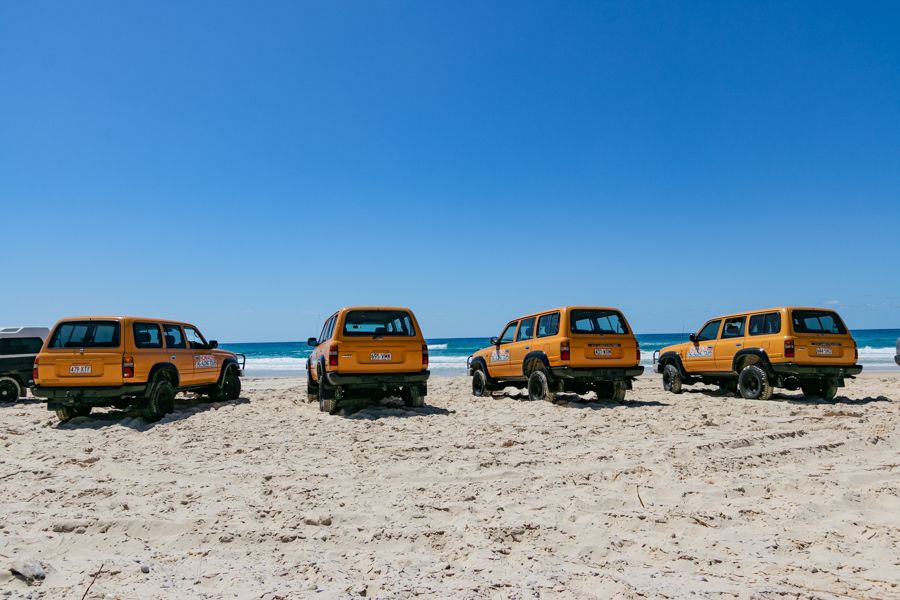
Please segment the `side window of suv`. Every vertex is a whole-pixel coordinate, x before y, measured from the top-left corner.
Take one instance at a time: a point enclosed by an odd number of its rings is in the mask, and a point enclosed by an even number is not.
[[[697,336],[697,341],[703,341],[716,340],[721,320],[715,320],[706,324],[702,329]]]
[[[144,323],[134,322],[133,329],[135,346],[140,349],[162,348],[162,338],[160,334],[160,329],[158,324],[152,323]]]
[[[186,349],[187,345],[180,326],[169,324],[164,324],[163,326],[165,337],[166,347],[170,349]]]
[[[559,331],[560,312],[540,316],[538,323],[538,330],[537,337],[547,337],[557,335]]]
[[[519,322],[515,321],[510,323],[509,323],[500,338],[499,343],[502,344],[513,343],[516,330],[518,323]]]
[[[522,320],[517,336],[516,341],[526,341],[532,339],[534,336],[535,317],[532,317]]]
[[[750,336],[777,334],[781,331],[781,316],[779,312],[753,315],[750,319],[749,332]]]
[[[184,329],[187,339],[192,349],[207,349],[208,345],[200,332],[195,328],[187,325]]]
[[[726,319],[722,335],[722,339],[738,338],[744,336],[744,326],[747,318],[743,316],[741,317]]]

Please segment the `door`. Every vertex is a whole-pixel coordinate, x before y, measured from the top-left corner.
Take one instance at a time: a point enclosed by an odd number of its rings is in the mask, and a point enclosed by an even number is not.
[[[195,384],[214,383],[218,381],[221,366],[218,362],[218,358],[209,349],[208,343],[199,331],[194,326],[184,326],[183,329],[192,355],[193,365],[193,379]]]
[[[149,374],[154,365],[170,361],[167,351],[164,347],[161,327],[158,323],[146,322],[133,322],[132,327],[134,350],[134,380],[140,382],[148,381]]]
[[[193,385],[194,381],[193,362],[193,353],[188,347],[184,334],[180,326],[175,324],[165,324],[164,322],[163,327],[166,352],[166,357],[169,362],[175,365],[178,371],[179,375],[180,386],[186,386]]]
[[[722,372],[731,371],[734,355],[744,347],[746,316],[741,316],[725,319],[721,335],[715,346],[715,370]]]
[[[684,365],[686,370],[691,373],[715,371],[715,345],[718,338],[718,334],[721,323],[721,319],[716,319],[705,324],[696,335],[694,342],[690,343],[684,359]]]
[[[509,346],[509,362],[508,367],[510,371],[510,375],[516,377],[524,376],[523,367],[524,358],[531,350],[535,333],[535,327],[536,317],[530,317],[521,320],[514,343]]]
[[[508,324],[499,338],[498,343],[490,353],[488,363],[488,370],[491,377],[498,378],[505,378],[511,376],[512,372],[509,365],[510,357],[510,347],[514,342],[518,321],[513,321]]]

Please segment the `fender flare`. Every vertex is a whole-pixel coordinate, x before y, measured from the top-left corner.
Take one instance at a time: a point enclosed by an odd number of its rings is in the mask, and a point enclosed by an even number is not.
[[[218,380],[220,386],[223,384],[226,371],[229,367],[233,366],[239,369],[239,366],[237,360],[232,358],[226,358],[223,362]]]
[[[157,373],[162,370],[170,370],[174,372],[175,378],[174,386],[177,390],[180,384],[180,376],[177,367],[171,363],[166,362],[164,363],[156,363],[151,369],[148,375],[147,381],[148,385],[152,384],[154,378]]]
[[[540,361],[548,372],[550,371],[550,362],[546,355],[543,351],[538,350],[529,352],[523,359],[522,366],[524,374],[526,378],[530,376],[530,372],[527,371],[527,367],[532,360],[536,359]]]
[[[663,370],[666,364],[673,363],[678,370],[680,375],[684,378],[688,376],[681,359],[677,352],[671,351],[661,355],[658,360],[658,364],[661,365]]]
[[[774,375],[767,353],[762,348],[746,348],[737,352],[734,357],[732,363],[732,371],[739,373],[738,366],[741,361],[744,357],[751,356],[757,357],[765,370],[770,377]]]
[[[474,375],[475,366],[477,363],[481,368],[487,377],[490,378],[490,374],[487,365],[487,363],[483,357],[479,356],[471,359],[470,364],[470,370]]]

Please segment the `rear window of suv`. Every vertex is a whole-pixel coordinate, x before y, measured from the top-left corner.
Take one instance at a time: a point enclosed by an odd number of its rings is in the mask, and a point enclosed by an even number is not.
[[[837,334],[842,335],[847,333],[847,329],[836,312],[830,311],[802,310],[794,310],[792,313],[792,320],[794,333],[826,334]]]
[[[117,348],[120,343],[120,327],[117,321],[75,321],[60,324],[53,333],[48,348]]]
[[[570,329],[572,333],[581,334],[627,334],[628,330],[624,318],[618,311],[597,309],[577,309],[571,311],[570,319],[571,325]]]
[[[374,310],[370,311],[352,310],[347,313],[344,321],[343,332],[344,336],[369,336],[414,337],[416,333],[409,314],[403,311]]]

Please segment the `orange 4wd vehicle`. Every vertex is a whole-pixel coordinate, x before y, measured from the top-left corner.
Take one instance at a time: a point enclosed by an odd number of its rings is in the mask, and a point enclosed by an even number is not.
[[[570,392],[580,394],[595,391],[599,399],[623,400],[634,379],[643,373],[639,345],[623,314],[615,308],[599,307],[562,307],[518,318],[508,323],[499,337],[492,338],[490,347],[478,351],[469,358],[468,365],[474,396],[483,396],[503,387],[505,383],[526,383],[531,400],[541,399],[554,402],[559,392]]]
[[[375,400],[390,396],[399,396],[407,406],[422,407],[427,393],[428,365],[429,360],[427,345],[412,311],[406,308],[392,307],[352,307],[339,310],[326,320],[318,338],[309,338],[308,344],[315,348],[308,359],[308,395],[310,402],[318,400],[321,411],[335,414],[342,405],[364,399]]]
[[[174,398],[179,391],[192,391],[215,399],[232,400],[240,395],[244,356],[218,349],[217,341],[207,341],[194,325],[174,321],[132,317],[79,317],[61,320],[55,326],[33,363],[34,395],[47,399],[49,409],[54,410],[61,421],[90,414],[93,407],[110,406],[119,408],[140,407],[147,421],[155,421],[174,410]]]
[[[776,387],[803,391],[804,395],[832,400],[847,377],[851,378],[862,371],[862,366],[856,364],[858,353],[855,341],[838,314],[832,310],[801,307],[783,307],[771,309],[750,311],[710,319],[696,334],[690,334],[690,342],[662,348],[654,359],[666,390],[679,394],[684,384],[703,383],[718,385],[730,393],[739,392],[744,398],[768,400]]]

